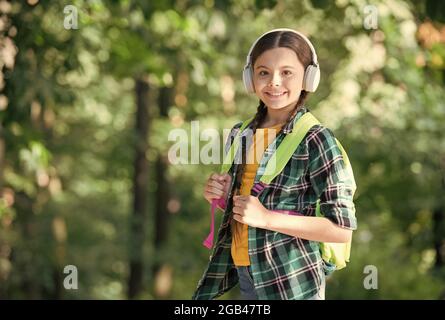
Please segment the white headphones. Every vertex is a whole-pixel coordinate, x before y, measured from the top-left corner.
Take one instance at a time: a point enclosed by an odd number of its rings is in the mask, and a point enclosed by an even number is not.
[[[251,47],[247,56],[246,63],[243,70],[243,81],[246,89],[248,93],[254,93],[253,74],[253,68],[251,58],[252,51],[255,46],[260,39],[264,36],[270,33],[280,31],[285,31],[292,32],[299,35],[306,41],[310,48],[312,52],[312,64],[306,68],[303,80],[303,90],[310,92],[315,92],[318,86],[320,79],[320,69],[318,64],[317,57],[315,50],[312,44],[307,37],[300,33],[292,29],[284,28],[279,28],[267,32],[262,35],[255,41]]]

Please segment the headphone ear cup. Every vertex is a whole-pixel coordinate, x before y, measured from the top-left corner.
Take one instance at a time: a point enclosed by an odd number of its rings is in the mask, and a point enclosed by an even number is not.
[[[303,89],[306,91],[311,92],[315,92],[319,84],[320,80],[320,70],[318,66],[313,65],[309,65],[306,69],[304,77],[303,85]]]
[[[255,92],[253,82],[251,69],[250,64],[248,65],[246,65],[243,70],[243,80],[245,88],[248,93],[253,93]]]

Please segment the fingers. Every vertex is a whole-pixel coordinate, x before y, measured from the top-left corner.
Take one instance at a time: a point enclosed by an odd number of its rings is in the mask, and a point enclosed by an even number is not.
[[[215,174],[208,179],[206,186],[206,189],[215,189],[222,190],[224,189],[224,185],[222,183],[218,182],[218,178],[217,177],[215,178],[214,176]]]
[[[221,184],[217,182],[212,180],[213,181],[209,181],[208,185],[207,183],[207,188],[209,189],[213,189],[222,191],[224,190],[224,186]]]
[[[221,175],[220,175],[218,179],[221,181],[228,182],[232,181],[231,180],[231,175],[227,174],[229,173],[225,173]]]
[[[234,196],[233,199],[233,212],[236,213],[241,214],[243,213],[246,206],[245,196]]]
[[[229,191],[232,179],[230,175],[227,173],[222,174],[212,173],[209,177],[204,190],[204,196],[210,203],[212,199],[218,199],[227,195]]]
[[[206,186],[205,190],[205,194],[206,194],[213,198],[219,198],[223,196],[224,194],[224,193],[221,189],[210,186]]]
[[[235,205],[236,203],[240,204],[245,203],[248,201],[248,197],[250,196],[240,195],[234,195],[233,198]]]
[[[207,184],[214,187],[221,189],[225,188],[224,187],[224,181],[219,175],[215,174],[213,174],[209,179]]]
[[[213,180],[222,182],[223,181],[229,177],[230,179],[230,175],[227,173],[221,174],[213,173],[209,176],[208,180]]]
[[[227,193],[230,187],[231,177],[228,173],[221,175],[214,173],[209,177],[207,184],[206,185],[206,190],[210,192],[212,192],[220,196],[222,196]]]
[[[214,199],[219,199],[223,197],[224,197],[224,193],[223,186],[217,182],[213,180],[210,180],[206,185],[204,189],[204,196],[210,203]]]
[[[235,207],[235,205],[232,209],[232,212],[235,214],[239,214],[237,215],[243,216],[244,214],[244,208],[236,206],[238,207]]]
[[[223,175],[222,176],[221,178],[224,185],[224,189],[223,187],[224,192],[228,193],[229,190],[231,185],[232,177],[228,174],[227,173]]]
[[[228,173],[220,174],[212,173],[209,178],[208,180],[213,180],[218,182],[222,184],[224,184],[231,181],[231,177]]]

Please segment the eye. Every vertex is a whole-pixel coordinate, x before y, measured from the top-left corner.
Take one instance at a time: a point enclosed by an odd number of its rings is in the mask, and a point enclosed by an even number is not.
[[[283,73],[288,76],[288,75],[292,75],[292,72],[289,70],[285,70]]]
[[[267,75],[267,71],[261,70],[263,71],[261,71],[257,74],[261,75],[259,76],[263,76]]]

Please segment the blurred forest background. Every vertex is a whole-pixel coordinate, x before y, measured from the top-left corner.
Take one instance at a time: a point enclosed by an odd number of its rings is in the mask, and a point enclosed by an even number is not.
[[[168,160],[168,132],[178,127],[190,132],[191,121],[199,120],[200,130],[214,128],[221,132],[255,113],[258,101],[244,92],[241,75],[248,49],[257,36],[272,28],[287,27],[301,31],[310,37],[318,52],[322,77],[319,89],[306,104],[324,124],[332,129],[349,153],[358,185],[355,201],[359,226],[353,237],[352,260],[346,269],[337,272],[328,280],[327,299],[445,299],[445,55],[445,6],[443,1],[287,0],[138,0],[0,1],[0,299],[190,299],[208,261],[209,251],[201,245],[209,229],[209,206],[202,195],[204,184],[210,173],[220,170],[217,164],[171,165]],[[378,268],[378,290],[366,290],[363,284],[367,264]],[[64,268],[69,264],[78,269],[78,289],[64,289]],[[366,27],[369,4],[378,9],[377,28]],[[64,23],[73,10],[77,10],[78,29],[64,29]],[[239,298],[236,288],[222,298]]]

